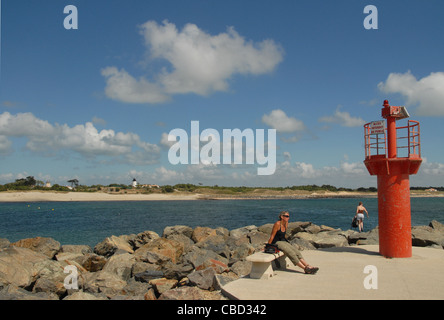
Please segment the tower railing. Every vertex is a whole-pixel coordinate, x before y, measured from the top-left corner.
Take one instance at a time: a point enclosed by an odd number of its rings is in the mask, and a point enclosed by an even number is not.
[[[385,156],[387,148],[386,135],[386,129],[383,134],[375,134],[371,133],[371,126],[370,128],[371,123],[364,124],[365,151],[365,158],[367,159],[373,156]]]
[[[418,121],[408,120],[407,125],[405,126],[397,127],[397,157],[402,158],[421,158],[420,137],[420,126]],[[384,130],[384,133],[377,134],[371,133],[371,123],[364,124],[365,153],[365,158],[369,159],[376,156],[379,157],[387,157],[387,129]]]

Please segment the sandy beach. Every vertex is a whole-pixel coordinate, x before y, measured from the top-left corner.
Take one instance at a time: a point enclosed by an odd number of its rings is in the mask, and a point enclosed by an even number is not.
[[[208,193],[204,192],[200,193],[176,192],[170,193],[116,193],[94,192],[66,192],[44,191],[8,191],[6,192],[0,192],[0,202],[35,202],[94,201],[139,201],[192,200],[226,200],[249,199],[293,199],[316,198],[356,198],[377,197],[377,193],[373,192],[347,192],[343,191],[337,192],[277,192],[273,191],[256,193],[254,192],[243,194],[226,194]],[[444,195],[441,191],[437,193],[411,193],[411,197],[443,197]]]
[[[137,193],[139,194],[116,194],[97,192],[53,192],[31,191],[26,192],[0,192],[0,202],[43,202],[58,201],[62,202],[67,201],[144,201],[175,200],[196,200],[200,196],[197,194],[163,194],[159,193],[145,194]]]

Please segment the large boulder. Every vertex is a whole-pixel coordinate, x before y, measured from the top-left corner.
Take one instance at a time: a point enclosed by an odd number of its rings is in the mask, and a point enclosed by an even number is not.
[[[191,239],[196,243],[200,243],[198,242],[202,241],[211,236],[215,236],[217,234],[216,230],[208,227],[196,227],[193,231],[191,237]]]
[[[20,287],[10,284],[0,290],[0,300],[59,300],[58,296],[52,293],[41,292],[34,294]]]
[[[213,290],[214,277],[216,274],[216,272],[212,267],[201,270],[199,270],[195,271],[188,275],[188,278],[191,284],[205,290]]]
[[[169,290],[175,287],[178,282],[176,279],[158,278],[160,279],[154,279],[149,282],[149,284],[153,286],[157,295],[160,295],[168,290]]]
[[[68,290],[65,288],[64,281],[66,275],[62,275],[58,274],[49,275],[42,277],[38,278],[32,289],[32,293],[37,293],[41,292],[49,294],[54,294],[61,298],[65,296]]]
[[[162,265],[162,270],[166,278],[179,280],[185,277],[194,270],[194,266],[188,263],[183,264],[177,264],[173,263],[170,261],[171,262],[167,262],[163,267]]]
[[[247,226],[231,230],[230,233],[230,237],[233,238],[238,239],[236,238],[246,237],[252,232],[257,232],[258,228],[258,227],[254,225],[249,225],[251,226]]]
[[[247,235],[249,239],[251,244],[255,249],[259,248],[263,248],[264,244],[267,243],[270,237],[270,234],[267,234],[263,232],[257,231],[253,231],[255,232],[251,232]]]
[[[438,229],[433,228],[429,226],[413,226],[412,229],[412,245],[415,246],[425,247],[426,246],[433,246],[444,247],[444,232],[442,232]]]
[[[199,248],[195,245],[192,250],[187,253],[183,256],[183,261],[194,266],[194,268],[197,268],[202,265],[208,260],[213,259],[221,262],[225,264],[226,265],[228,265],[228,259],[210,250],[203,249]]]
[[[48,260],[40,261],[34,264],[34,267],[38,270],[36,275],[37,279],[32,289],[33,293],[43,292],[49,294],[55,294],[61,298],[66,295],[67,291],[64,281],[68,274],[65,273],[63,265],[58,261],[52,260],[46,259]]]
[[[188,226],[176,225],[177,226],[166,227],[163,232],[163,237],[168,238],[172,236],[179,235],[183,235],[191,239],[193,233],[193,229],[192,228]]]
[[[94,253],[107,257],[109,257],[113,255],[116,251],[120,249],[125,251],[129,253],[134,253],[133,247],[130,244],[127,236],[121,236],[117,237],[113,235],[110,237],[105,238],[102,242],[98,243],[94,248]]]
[[[379,228],[377,227],[367,232],[358,232],[350,230],[347,231],[346,235],[350,244],[365,245],[378,245],[379,243]]]
[[[306,229],[311,227],[313,225],[312,222],[304,221],[306,222],[297,221],[295,222],[290,222],[288,228],[287,233],[290,233],[290,235],[293,235],[300,232],[306,232]],[[314,230],[314,229],[315,228],[311,229]],[[271,233],[271,230],[270,231]]]
[[[132,246],[135,250],[154,240],[159,238],[159,236],[156,232],[147,230],[140,233],[129,239],[128,240],[128,241]]]
[[[303,239],[309,242],[317,248],[322,248],[339,247],[348,246],[348,241],[345,236],[334,231],[335,232],[320,232],[315,234],[306,232],[300,232],[295,235],[295,238]]]
[[[161,264],[166,262],[169,260],[175,263],[179,262],[184,251],[183,245],[179,242],[175,240],[163,238],[158,238],[146,244],[140,248],[135,251],[135,256],[138,261],[142,261],[152,263]]]
[[[444,224],[441,223],[435,220],[433,220],[429,223],[429,227],[433,228],[435,230],[444,234]]]
[[[11,246],[0,251],[0,283],[6,284],[12,284],[18,287],[24,288],[28,288],[38,279],[38,269],[36,266],[49,260],[47,255],[21,247]]]
[[[121,294],[125,296],[129,296],[138,297],[140,301],[141,300],[144,300],[146,295],[149,291],[153,289],[153,287],[151,284],[137,281],[133,278],[131,278],[127,283],[127,284],[122,290]]]
[[[158,300],[219,300],[223,299],[219,293],[215,292],[211,292],[201,289],[197,287],[190,287],[186,286],[172,289],[164,292],[160,296]]]
[[[102,269],[106,263],[107,263],[108,259],[101,255],[100,255],[93,253],[88,253],[84,255],[79,255],[75,257],[71,258],[76,262],[79,263],[84,269],[90,272],[94,272],[102,270]]]
[[[252,262],[244,260],[240,260],[231,265],[230,270],[235,274],[240,277],[246,276],[250,274],[251,272],[252,266]]]
[[[209,250],[214,252],[224,257],[229,258],[230,256],[230,251],[228,245],[227,247],[226,238],[222,235],[212,235],[202,240],[196,244],[196,246],[202,249]]]
[[[239,260],[244,259],[255,252],[255,247],[254,247],[249,243],[242,243],[237,246],[232,248],[230,259],[230,263],[233,263]],[[261,248],[258,245],[257,249]],[[260,246],[263,247],[264,245]]]
[[[86,245],[62,245],[61,248],[60,252],[63,253],[67,253],[82,254],[92,253],[93,251],[90,246]]]
[[[228,270],[228,265],[218,260],[212,259],[207,259],[199,266],[194,269],[197,271],[209,268],[213,269],[217,274],[220,274]]]
[[[51,259],[60,251],[61,247],[59,242],[51,238],[39,237],[35,237],[37,238],[33,238],[23,239],[11,244],[17,247],[27,248],[33,251],[41,253],[45,255]]]
[[[83,274],[84,281],[83,286],[83,291],[94,294],[103,293],[106,297],[111,298],[116,295],[120,295],[127,284],[120,276],[114,273],[101,270],[97,272],[88,272]]]
[[[136,259],[133,254],[125,253],[120,254],[116,254],[110,257],[104,266],[102,270],[116,274],[122,278],[123,280],[127,281],[131,278],[133,265],[136,263]]]
[[[162,278],[165,276],[164,275],[163,271],[159,270],[145,270],[145,271],[138,273],[137,272],[134,276],[134,279],[139,282],[148,283],[152,280],[155,279]]]

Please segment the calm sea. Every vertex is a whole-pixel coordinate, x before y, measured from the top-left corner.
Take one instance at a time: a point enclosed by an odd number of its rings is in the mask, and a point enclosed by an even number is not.
[[[86,244],[93,247],[107,237],[113,235],[136,234],[147,230],[154,231],[161,235],[165,227],[177,225],[217,227],[224,227],[230,230],[250,225],[260,226],[264,224],[275,222],[280,211],[288,210],[291,216],[289,221],[310,221],[318,225],[324,225],[345,230],[349,229],[351,220],[354,215],[358,203],[361,199],[369,212],[369,217],[364,220],[365,229],[370,230],[378,225],[377,198],[357,199],[342,199],[243,200],[172,201],[114,202],[43,202],[21,203],[0,203],[0,238],[5,238],[12,242],[22,239],[40,236],[53,238],[62,244]],[[411,198],[412,225],[428,225],[432,219],[444,223],[444,198]]]

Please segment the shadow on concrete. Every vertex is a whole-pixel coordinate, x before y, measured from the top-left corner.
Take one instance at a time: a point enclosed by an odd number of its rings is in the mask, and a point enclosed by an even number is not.
[[[316,249],[319,251],[330,252],[334,252],[341,253],[339,252],[353,253],[370,255],[375,256],[381,256],[379,252],[369,251],[365,249],[358,246],[351,246],[349,247],[336,247],[328,248]]]

